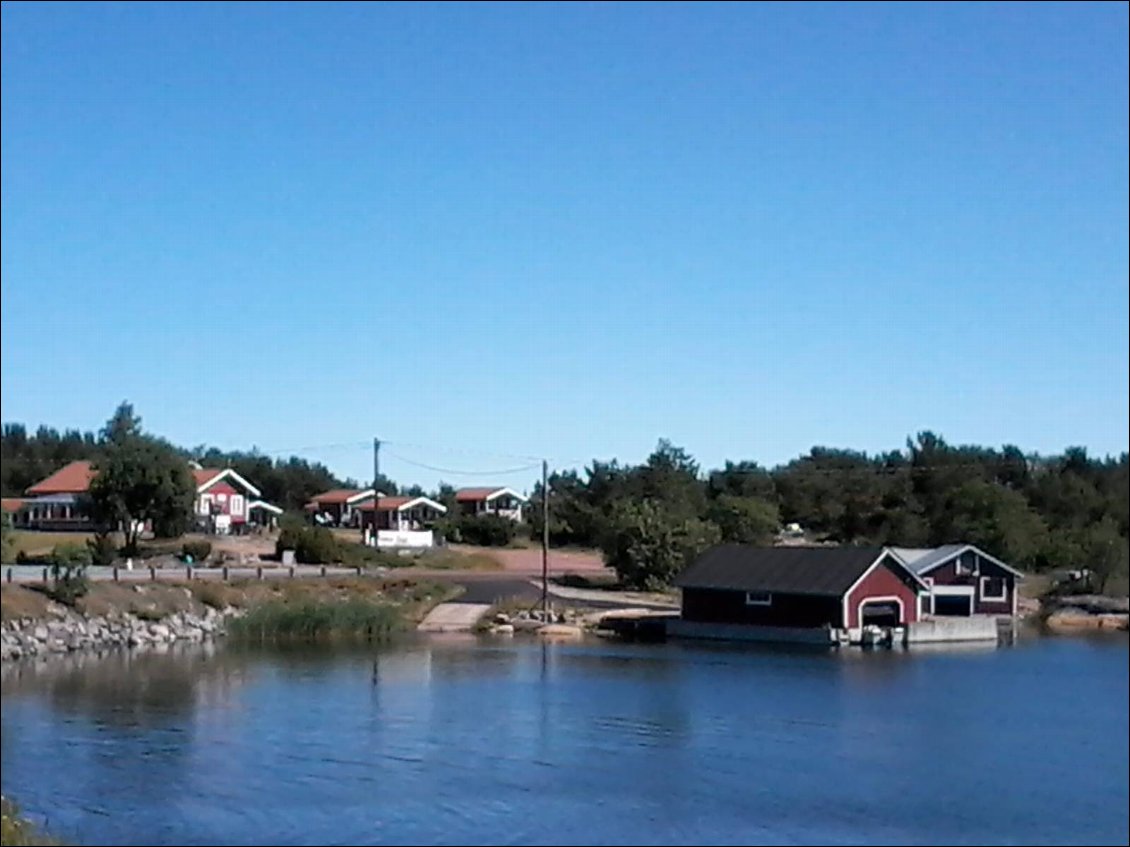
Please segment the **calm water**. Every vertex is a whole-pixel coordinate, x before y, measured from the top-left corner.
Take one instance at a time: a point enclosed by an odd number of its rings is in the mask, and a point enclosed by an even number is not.
[[[416,642],[381,651],[374,683],[374,652],[243,652],[225,649],[3,669],[2,787],[64,836],[90,844],[500,844],[1123,843],[1128,840],[1128,651],[1126,638],[1100,640],[1037,639],[1000,649],[829,654],[746,648],[611,645],[561,646],[471,640]]]

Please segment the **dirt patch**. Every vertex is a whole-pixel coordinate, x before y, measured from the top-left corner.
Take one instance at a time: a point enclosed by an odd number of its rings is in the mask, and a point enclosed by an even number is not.
[[[542,551],[538,548],[519,549],[511,548],[484,548],[465,545],[452,545],[449,549],[465,555],[485,555],[499,562],[504,571],[527,574],[540,574],[542,569]],[[601,554],[595,551],[577,550],[563,550],[550,548],[548,558],[549,572],[554,575],[563,575],[569,573],[590,573],[607,571]]]
[[[0,587],[0,620],[14,620],[22,618],[40,619],[46,615],[48,607],[48,598],[40,592],[14,585],[5,584]]]

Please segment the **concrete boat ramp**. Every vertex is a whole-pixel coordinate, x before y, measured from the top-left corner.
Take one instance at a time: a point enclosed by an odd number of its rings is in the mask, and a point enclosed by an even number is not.
[[[491,608],[491,604],[448,602],[438,605],[430,611],[423,621],[417,627],[419,631],[435,633],[466,632],[472,630],[478,622]]]

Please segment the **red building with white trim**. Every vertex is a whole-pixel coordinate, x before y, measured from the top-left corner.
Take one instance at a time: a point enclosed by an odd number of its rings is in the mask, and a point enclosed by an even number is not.
[[[894,641],[904,641],[906,628],[919,621],[919,597],[929,589],[893,552],[881,547],[780,547],[762,548],[740,545],[723,545],[707,551],[685,570],[676,583],[682,590],[681,620],[672,623],[669,633],[681,637],[744,640],[802,641],[828,644],[845,642],[858,643],[872,630],[887,634]]]

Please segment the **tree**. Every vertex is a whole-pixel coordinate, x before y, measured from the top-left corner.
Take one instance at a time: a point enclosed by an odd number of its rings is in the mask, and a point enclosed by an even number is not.
[[[994,483],[976,480],[967,483],[949,494],[945,513],[949,519],[936,525],[933,542],[938,544],[962,542],[972,543],[992,554],[1017,564],[1030,565],[1038,560],[1038,553],[1045,545],[1046,525],[1030,507],[1022,494]]]
[[[709,519],[719,528],[721,540],[728,543],[755,544],[764,544],[770,542],[779,528],[780,522],[778,510],[775,504],[756,497],[746,497],[722,494],[710,506],[708,512]]]
[[[143,432],[130,404],[122,403],[103,431],[104,457],[94,465],[97,473],[90,487],[91,512],[96,524],[104,528],[121,527],[126,537],[125,551],[135,553],[140,534],[146,523],[151,523],[159,535],[176,535],[183,531],[192,509],[195,490],[187,464],[173,447]]]
[[[1082,548],[1084,561],[1089,572],[1091,588],[1098,593],[1103,593],[1112,578],[1127,576],[1130,559],[1130,550],[1127,539],[1121,535],[1116,520],[1108,517],[1086,530],[1082,542]]]
[[[651,500],[625,500],[616,505],[602,544],[607,564],[615,569],[622,583],[629,587],[646,590],[656,590],[668,586],[693,557],[720,540],[720,533],[715,525],[697,518],[681,517],[663,505]]]

